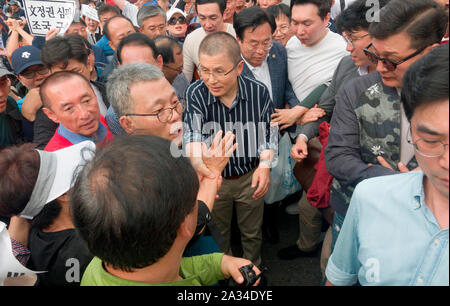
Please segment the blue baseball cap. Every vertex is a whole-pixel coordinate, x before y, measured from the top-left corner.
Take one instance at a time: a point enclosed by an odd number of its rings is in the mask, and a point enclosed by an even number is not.
[[[143,7],[149,5],[158,5],[158,2],[156,0],[152,0],[152,1],[146,3],[141,6]]]
[[[16,75],[20,74],[26,69],[31,66],[36,65],[43,65],[40,56],[41,51],[37,48],[33,46],[29,45],[25,46],[19,48],[14,51],[11,57],[11,64],[14,71]]]

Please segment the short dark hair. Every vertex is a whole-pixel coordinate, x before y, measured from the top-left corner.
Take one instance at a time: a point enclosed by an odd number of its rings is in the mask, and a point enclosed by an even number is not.
[[[425,48],[435,43],[440,43],[446,31],[448,20],[446,13],[437,3],[432,0],[391,0],[380,12],[380,18],[379,22],[372,22],[369,27],[369,33],[373,38],[382,40],[396,34],[404,32],[408,34],[411,39],[411,43],[410,48],[415,49]]]
[[[34,217],[32,221],[32,227],[42,231],[43,230],[50,226],[60,214],[61,212],[62,207],[60,203],[59,203],[57,199],[54,200],[46,204],[39,213],[39,214]]]
[[[257,27],[266,23],[270,25],[272,35],[276,29],[276,24],[274,18],[270,15],[266,14],[266,12],[258,6],[253,6],[243,10],[239,13],[237,15],[234,19],[233,25],[237,36],[240,40],[244,40],[244,33],[247,28],[251,28],[254,31]]]
[[[291,18],[291,12],[289,6],[284,3],[280,3],[275,5],[270,6],[266,9],[266,13],[269,15],[272,15],[274,19],[277,19],[280,15],[284,15],[285,16],[289,19]]]
[[[157,47],[159,53],[162,57],[163,59],[163,63],[173,63],[175,62],[174,53],[174,49],[178,47],[182,50],[182,45],[179,44],[177,40],[172,37],[159,35],[161,36],[157,36],[154,40]]]
[[[109,41],[111,41],[111,34],[109,28],[109,24],[116,19],[120,19],[119,18],[127,20],[133,27],[134,29],[134,26],[131,20],[128,18],[122,15],[117,15],[119,16],[115,16],[107,20],[103,28],[103,30],[104,34]]]
[[[211,56],[217,55],[223,53],[225,53],[233,64],[238,64],[242,59],[239,45],[236,39],[230,34],[226,32],[218,31],[208,35],[204,38],[200,44],[199,49],[199,55],[204,54]]]
[[[402,85],[401,98],[404,108],[406,116],[410,122],[416,108],[423,104],[431,103],[442,100],[449,100],[449,45],[445,44],[432,49],[430,52],[413,63],[406,72],[403,78]]]
[[[39,89],[39,94],[44,107],[51,109],[51,103],[47,95],[47,87],[51,86],[55,86],[62,82],[72,78],[76,78],[76,77],[80,78],[84,81],[90,86],[90,81],[80,73],[72,71],[59,71],[52,74],[44,80]]]
[[[318,7],[318,14],[321,18],[323,21],[326,17],[330,13],[331,9],[332,0],[293,0],[291,1],[290,10],[292,14],[292,8],[297,5],[301,5],[312,4]]]
[[[157,59],[159,53],[154,41],[144,34],[139,32],[137,32],[129,35],[128,35],[121,40],[117,48],[117,52],[116,52],[119,63],[122,64],[122,58],[121,54],[122,50],[125,46],[145,46],[149,47],[152,51],[153,58]]]
[[[100,5],[97,10],[97,13],[99,17],[104,14],[110,12],[116,13],[117,15],[121,15],[121,12],[119,7],[115,5],[111,5],[106,3],[104,3]]]
[[[79,234],[85,241],[91,253],[115,268],[128,272],[151,265],[167,254],[173,244],[180,226],[187,216],[195,208],[199,184],[196,172],[187,158],[183,157],[176,158],[172,156],[169,141],[156,136],[144,135],[126,135],[118,138],[97,152],[93,160],[86,165],[78,176],[71,193],[71,201],[74,223]]]
[[[351,32],[361,30],[368,30],[370,24],[369,20],[366,15],[369,10],[374,9],[370,6],[367,6],[367,0],[357,0],[340,13],[336,20],[336,28],[339,33],[347,32]],[[379,9],[385,6],[390,0],[378,0]]]
[[[18,146],[11,146],[0,151],[0,215],[8,217],[20,214],[25,208],[30,198],[38,177],[40,166],[40,159],[39,154],[35,149],[33,144],[29,143]]]
[[[226,0],[197,0],[195,3],[195,9],[198,14],[198,5],[201,5],[211,3],[216,3],[219,7],[221,14],[223,15],[226,8]]]
[[[55,64],[63,63],[64,67],[67,66],[69,60],[73,59],[77,61],[86,65],[88,61],[88,57],[91,51],[91,46],[89,42],[83,37],[79,35],[74,34],[70,34],[62,37],[58,36],[46,41],[41,51],[41,60],[46,67],[50,68]]]

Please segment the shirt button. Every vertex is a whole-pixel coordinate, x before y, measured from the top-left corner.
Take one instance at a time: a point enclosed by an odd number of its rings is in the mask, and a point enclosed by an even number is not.
[[[422,283],[423,285],[423,280],[420,276],[417,280],[417,284],[421,285]]]
[[[439,239],[435,239],[434,241],[434,245],[438,246],[440,242],[440,240]]]

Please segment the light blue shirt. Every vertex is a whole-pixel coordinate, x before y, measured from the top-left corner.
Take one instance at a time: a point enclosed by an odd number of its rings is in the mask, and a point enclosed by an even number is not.
[[[92,137],[88,137],[78,134],[74,133],[69,130],[64,126],[60,123],[57,131],[61,136],[65,138],[73,144],[77,144],[84,141],[89,140],[95,143],[99,143],[103,141],[107,135],[107,130],[105,126],[99,121],[98,129],[94,136]]]
[[[352,285],[358,280],[363,285],[449,285],[449,229],[440,229],[434,215],[425,203],[425,199],[423,187],[423,172],[419,171],[373,178],[363,181],[356,187],[342,228],[333,253],[330,258],[326,270],[326,275],[328,280],[335,285]]]

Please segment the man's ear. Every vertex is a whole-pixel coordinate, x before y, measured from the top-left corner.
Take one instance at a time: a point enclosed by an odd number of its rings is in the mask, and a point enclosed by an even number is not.
[[[125,131],[128,134],[132,134],[135,130],[135,125],[132,119],[128,116],[122,116],[119,118],[119,122],[121,126]]]
[[[240,76],[243,70],[244,65],[244,61],[242,59],[237,66],[238,76]]]
[[[55,113],[49,108],[44,107],[42,108],[43,112],[47,115],[47,117],[56,123],[58,123],[59,125],[60,122],[57,117]]]
[[[161,54],[157,56],[157,60],[156,58],[158,68],[162,71],[163,63],[163,59]]]

